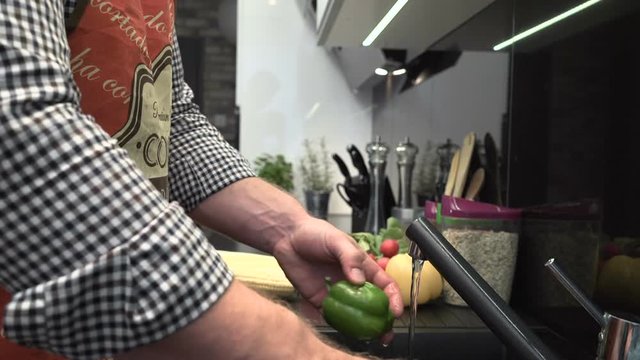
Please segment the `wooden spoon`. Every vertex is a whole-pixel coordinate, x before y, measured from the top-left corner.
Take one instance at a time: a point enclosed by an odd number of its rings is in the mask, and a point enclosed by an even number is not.
[[[460,150],[456,150],[452,158],[448,176],[447,181],[445,186],[444,195],[448,196],[452,196],[458,167],[460,155]]]
[[[474,173],[471,179],[465,195],[465,199],[470,200],[475,200],[480,192],[484,184],[485,176],[485,170],[482,168],[478,168]]]
[[[476,136],[473,131],[465,136],[462,147],[460,150],[460,156],[453,193],[453,197],[462,197],[465,187],[469,169],[469,167],[475,144]]]

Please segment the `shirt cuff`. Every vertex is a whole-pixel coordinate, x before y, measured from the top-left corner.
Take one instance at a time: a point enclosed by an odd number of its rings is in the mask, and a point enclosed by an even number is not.
[[[189,212],[214,193],[239,180],[256,175],[249,162],[221,137],[217,130],[210,126],[208,126],[179,135],[173,135],[171,139],[172,148],[170,162],[170,195],[173,200],[177,201]]]

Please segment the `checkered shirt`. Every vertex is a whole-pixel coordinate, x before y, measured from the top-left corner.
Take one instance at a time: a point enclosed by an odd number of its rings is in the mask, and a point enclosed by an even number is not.
[[[72,359],[94,359],[104,357],[163,338],[197,318],[223,294],[232,279],[230,271],[196,226],[185,214],[211,194],[240,179],[254,175],[247,161],[236,152],[207,121],[192,102],[192,91],[184,84],[182,64],[174,36],[173,113],[171,134],[170,175],[172,202],[165,201],[136,167],[124,151],[79,108],[79,93],[69,68],[70,55],[65,32],[65,19],[75,8],[75,1],[45,0],[0,0],[0,230],[0,284],[14,294],[5,311],[4,335],[13,341],[30,346],[44,348]]]

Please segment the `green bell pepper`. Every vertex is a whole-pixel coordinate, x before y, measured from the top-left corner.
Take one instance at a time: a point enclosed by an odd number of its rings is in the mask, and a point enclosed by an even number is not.
[[[323,302],[323,316],[327,323],[339,332],[345,335],[362,340],[370,340],[378,337],[392,328],[394,317],[389,308],[389,301],[385,293],[380,288],[366,281],[362,286],[352,284],[346,281],[339,281],[329,287],[329,292]]]

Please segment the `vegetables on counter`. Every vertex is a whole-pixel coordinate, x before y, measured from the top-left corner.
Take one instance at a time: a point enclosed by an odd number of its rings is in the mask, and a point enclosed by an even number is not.
[[[607,307],[631,313],[636,313],[640,312],[640,257],[635,258],[627,255],[615,255],[603,263],[597,281],[595,291],[595,299]]]
[[[413,260],[409,254],[399,254],[390,259],[385,270],[396,282],[400,288],[401,293],[404,305],[409,307],[410,299],[412,276],[412,266]],[[439,297],[442,293],[443,287],[443,279],[441,275],[433,266],[429,261],[425,261],[422,268],[419,286],[419,291],[417,300],[418,304],[424,304]]]
[[[363,232],[352,233],[351,235],[362,249],[367,252],[370,257],[396,281],[400,288],[405,307],[410,305],[410,297],[413,259],[408,255],[409,241],[405,236],[400,221],[394,217],[388,217],[385,228],[380,229],[378,234]],[[441,296],[443,291],[443,279],[441,275],[429,262],[425,261],[422,270],[418,298],[418,304],[424,304]]]
[[[386,224],[386,228],[381,228],[378,234],[374,234],[366,232],[360,232],[352,233],[351,235],[365,252],[372,254],[377,258],[384,256],[389,257],[390,252],[384,254],[381,247],[383,242],[386,240],[392,240],[396,242],[398,246],[398,249],[396,253],[408,253],[409,242],[405,237],[400,221],[394,217],[388,217]],[[388,243],[385,246],[385,251],[390,250],[389,245],[394,246]]]
[[[387,239],[383,241],[382,242],[380,246],[380,251],[385,257],[390,258],[398,254],[399,250],[399,245],[397,240],[391,239]]]
[[[339,332],[347,336],[362,340],[370,340],[378,337],[390,330],[393,325],[394,317],[389,308],[389,301],[385,292],[368,281],[361,285],[355,285],[343,280],[329,286],[329,292],[322,304],[323,316],[327,323]]]
[[[382,269],[386,269],[386,267],[390,259],[391,258],[385,257],[381,257],[377,259],[376,262]]]

